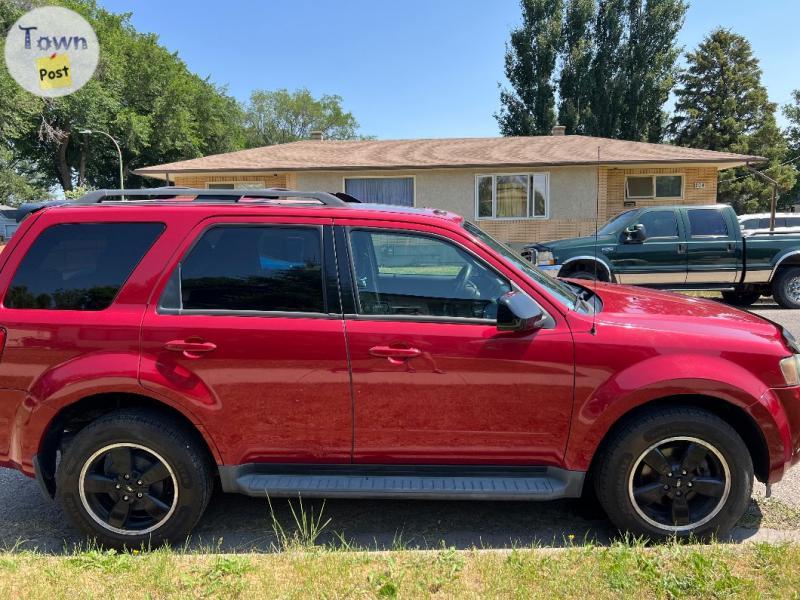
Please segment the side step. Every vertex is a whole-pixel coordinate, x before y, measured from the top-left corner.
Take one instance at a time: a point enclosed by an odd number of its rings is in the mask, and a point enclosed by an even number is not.
[[[297,465],[254,465],[219,468],[223,491],[259,497],[279,497],[380,498],[475,500],[547,500],[581,496],[585,473],[549,467],[440,467],[378,466],[328,465],[305,467]]]

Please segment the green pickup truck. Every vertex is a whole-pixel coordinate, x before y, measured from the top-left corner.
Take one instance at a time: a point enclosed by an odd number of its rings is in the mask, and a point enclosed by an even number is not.
[[[551,275],[570,278],[591,279],[675,290],[719,290],[727,302],[740,306],[753,304],[762,295],[772,295],[778,304],[785,308],[800,308],[800,234],[765,234],[743,237],[736,214],[730,206],[721,204],[704,206],[663,206],[634,209],[617,215],[600,228],[597,235],[532,244],[522,250],[523,255]]]

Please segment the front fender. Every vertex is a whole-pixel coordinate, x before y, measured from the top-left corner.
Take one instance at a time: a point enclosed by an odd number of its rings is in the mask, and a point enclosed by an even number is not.
[[[679,396],[705,396],[726,402],[742,410],[752,418],[763,434],[769,451],[771,473],[785,462],[787,447],[791,440],[788,421],[781,405],[770,401],[769,388],[750,372],[725,358],[705,355],[675,354],[645,359],[609,376],[598,385],[592,387],[590,382],[598,376],[597,368],[576,366],[576,402],[572,426],[565,459],[568,469],[588,470],[599,446],[613,426],[628,413],[651,402]]]

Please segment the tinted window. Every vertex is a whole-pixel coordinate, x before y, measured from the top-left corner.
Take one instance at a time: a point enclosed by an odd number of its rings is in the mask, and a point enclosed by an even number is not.
[[[759,228],[760,224],[759,219],[748,219],[741,222],[741,228],[745,230],[754,230]]]
[[[672,198],[681,197],[682,191],[683,177],[680,175],[663,175],[661,176],[656,176],[656,197],[663,198]]]
[[[4,302],[5,306],[13,308],[56,309],[65,310],[102,310],[109,306],[125,281],[165,227],[160,223],[109,223],[105,224],[66,224],[53,226],[41,233],[27,253],[15,274]]]
[[[496,319],[497,301],[501,295],[511,289],[507,281],[457,246],[430,236],[362,231],[353,231],[351,237],[355,274],[361,313],[375,315],[408,315]]]
[[[796,227],[800,226],[800,217],[788,217],[786,218],[787,226],[792,227]]]
[[[728,230],[723,215],[720,211],[713,209],[691,209],[687,211],[688,213],[691,236],[728,236]]]
[[[678,226],[675,211],[668,210],[662,211],[651,211],[643,214],[638,222],[645,226],[646,233],[647,237],[674,237],[678,236]]]
[[[203,234],[181,265],[180,274],[181,303],[177,308],[201,310],[324,312],[320,230],[315,228],[267,226],[261,227],[239,226],[221,226],[210,229]],[[171,296],[178,294],[168,288],[161,306],[173,308]]]

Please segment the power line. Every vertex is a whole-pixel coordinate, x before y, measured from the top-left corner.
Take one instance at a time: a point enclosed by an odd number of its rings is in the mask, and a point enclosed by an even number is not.
[[[791,164],[800,160],[800,154],[798,156],[790,160],[778,165],[775,165],[764,170],[765,172],[773,169]],[[745,178],[754,176],[754,173],[750,173],[728,180],[724,180],[719,183],[721,184],[728,184]]]

